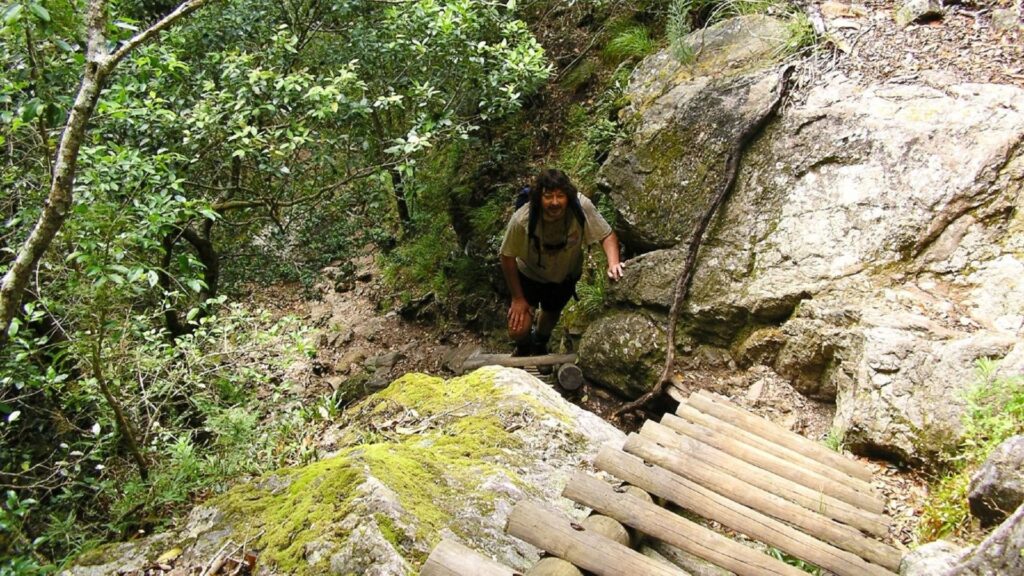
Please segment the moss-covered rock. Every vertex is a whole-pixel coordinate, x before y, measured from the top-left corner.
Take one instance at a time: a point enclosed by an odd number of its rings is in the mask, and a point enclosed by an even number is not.
[[[635,398],[646,392],[653,386],[663,367],[665,359],[665,339],[664,318],[643,313],[628,311],[619,311],[594,322],[584,334],[579,350],[580,366],[587,378],[620,392],[627,397]]]
[[[521,370],[486,368],[450,381],[420,374],[408,374],[351,409],[335,436],[341,438],[336,453],[305,466],[281,470],[237,486],[196,509],[188,523],[171,538],[163,536],[161,547],[171,543],[184,549],[178,565],[203,565],[228,538],[259,551],[259,574],[325,574],[394,575],[415,573],[439,539],[452,536],[512,567],[523,569],[537,559],[535,549],[504,534],[505,520],[515,501],[528,496],[566,507],[557,498],[569,473],[592,458],[601,443],[622,440],[622,433],[600,419],[568,403],[546,385]],[[90,573],[79,565],[70,574],[111,574],[123,566],[94,563]],[[141,550],[145,541],[127,545]]]

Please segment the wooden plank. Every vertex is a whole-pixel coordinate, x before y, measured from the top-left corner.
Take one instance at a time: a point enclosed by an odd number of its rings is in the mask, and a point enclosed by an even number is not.
[[[693,423],[737,439],[750,446],[772,454],[791,463],[796,467],[806,469],[841,483],[853,489],[877,498],[878,494],[868,482],[850,475],[844,471],[822,463],[802,453],[746,431],[734,425],[704,413],[687,404],[681,403],[676,411],[677,415]]]
[[[563,492],[563,496],[611,517],[648,535],[705,559],[740,576],[807,576],[804,572],[688,520],[676,514],[626,493],[617,492],[605,482],[582,472],[575,472]]]
[[[508,367],[520,367],[565,364],[575,363],[576,354],[552,354],[536,356],[512,356],[508,354],[489,354],[475,353],[465,360],[462,366],[463,372],[490,365],[498,365]]]
[[[626,442],[624,450],[695,482],[727,498],[792,525],[819,539],[894,571],[898,570],[902,556],[900,552],[884,544],[865,537],[855,528],[839,523],[823,515],[755,486],[741,478],[710,465],[706,461],[693,456],[694,452],[699,452],[705,447],[700,442],[680,435],[660,424],[648,420],[644,425],[640,436],[632,436]],[[643,437],[655,443],[639,442]],[[653,446],[661,448],[656,451]]]
[[[809,536],[781,522],[733,501],[676,474],[606,445],[599,452],[595,465],[600,469],[612,474],[625,481],[639,486],[654,495],[666,498],[680,506],[803,560],[813,563],[840,576],[892,576],[893,572]]]
[[[884,503],[879,499],[852,489],[813,472],[796,467],[782,458],[758,450],[727,436],[694,424],[671,414],[665,414],[662,420],[663,424],[680,433],[703,442],[728,454],[777,475],[848,503],[856,507],[878,515],[884,511]]]
[[[634,576],[642,574],[652,576],[685,576],[683,572],[671,566],[661,563],[585,529],[580,525],[538,503],[524,500],[517,503],[510,514],[506,529],[508,533],[598,576]]]
[[[429,555],[420,572],[420,576],[477,576],[484,574],[499,576],[517,576],[517,572],[490,559],[459,543],[452,540],[442,540]]]
[[[689,401],[690,405],[705,413],[733,424],[750,432],[815,459],[822,463],[843,471],[852,476],[868,482],[872,481],[872,474],[866,467],[796,433],[746,411],[733,404],[727,400],[704,391],[698,391],[691,395]]]
[[[583,576],[581,571],[577,567],[562,559],[551,556],[542,559],[527,571],[526,576]]]
[[[883,515],[869,512],[832,496],[754,465],[689,436],[683,436],[698,444],[698,448],[686,445],[679,448],[708,463],[740,478],[757,487],[797,503],[811,510],[877,536],[884,537],[888,534],[889,519]]]

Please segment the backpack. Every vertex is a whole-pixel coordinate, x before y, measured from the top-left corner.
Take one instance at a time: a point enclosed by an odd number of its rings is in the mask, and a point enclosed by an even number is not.
[[[517,194],[515,198],[514,205],[515,209],[517,210],[521,207],[529,202],[529,198],[531,190],[530,186],[524,186]]]

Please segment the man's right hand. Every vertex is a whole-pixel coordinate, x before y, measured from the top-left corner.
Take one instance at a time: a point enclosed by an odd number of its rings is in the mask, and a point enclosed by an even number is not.
[[[528,329],[532,321],[533,310],[525,298],[513,298],[508,313],[508,323],[509,331],[515,333],[521,332]]]

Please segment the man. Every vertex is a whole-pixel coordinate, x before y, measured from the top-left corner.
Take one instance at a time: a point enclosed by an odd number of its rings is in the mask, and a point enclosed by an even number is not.
[[[607,276],[614,281],[621,279],[623,269],[616,235],[588,198],[579,194],[564,172],[547,168],[539,173],[529,195],[529,203],[518,209],[509,220],[500,250],[501,267],[512,297],[507,317],[508,334],[515,344],[514,356],[546,355],[548,341],[564,307],[575,293],[575,286],[582,273],[583,246],[600,242],[607,257]],[[535,311],[539,305],[540,311],[535,330],[531,335]]]

